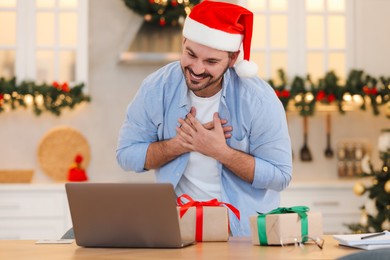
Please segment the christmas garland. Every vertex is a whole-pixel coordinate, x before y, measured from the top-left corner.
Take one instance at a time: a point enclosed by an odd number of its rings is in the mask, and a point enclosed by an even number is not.
[[[268,81],[275,91],[277,96],[281,101],[286,111],[288,111],[292,108],[296,109],[303,116],[310,116],[314,115],[317,107],[316,104],[327,105],[337,105],[338,109],[341,114],[345,113],[344,106],[351,101],[352,98],[360,100],[360,109],[365,111],[370,104],[374,115],[379,115],[379,106],[387,105],[387,112],[386,116],[390,119],[390,77],[383,77],[375,78],[365,73],[361,70],[352,70],[348,76],[345,85],[338,84],[339,79],[333,71],[329,72],[315,84],[311,79],[310,75],[303,77],[295,76],[290,85],[283,70],[279,70],[278,73],[280,84],[276,86],[273,80]],[[44,84],[38,85],[33,82],[25,81],[18,85],[15,78],[8,80],[0,78],[0,113],[6,110],[13,110],[20,107],[25,108],[31,105],[35,114],[39,115],[44,111],[50,112],[58,116],[64,108],[68,108],[73,109],[77,104],[90,101],[90,97],[85,95],[82,90],[85,84],[80,84],[70,87],[65,83],[54,82],[50,85]]]
[[[351,70],[344,85],[339,84],[339,77],[332,71],[329,72],[315,84],[311,79],[309,74],[305,78],[297,76],[293,79],[291,84],[289,85],[283,70],[279,70],[278,74],[280,85],[275,85],[273,80],[268,81],[275,91],[287,112],[290,108],[289,103],[294,101],[294,106],[302,116],[312,116],[315,112],[316,104],[329,105],[337,105],[338,109],[341,114],[345,114],[344,105],[351,102],[351,99],[359,100],[360,110],[366,110],[368,105],[371,105],[374,115],[379,115],[379,106],[386,105],[388,111],[386,116],[390,119],[390,77],[383,76],[376,78],[364,73],[362,70]]]
[[[90,97],[82,92],[84,84],[80,84],[70,87],[66,82],[61,84],[57,82],[53,82],[51,85],[43,84],[37,84],[31,81],[24,81],[18,84],[16,78],[14,78],[7,80],[0,78],[0,113],[4,111],[13,110],[20,108],[26,108],[31,107],[36,115],[41,115],[42,112],[46,111],[58,116],[61,114],[62,110],[67,108],[72,109],[78,104],[90,101]]]
[[[146,22],[159,25],[160,26],[181,26],[183,23],[185,18],[191,11],[194,6],[200,2],[200,0],[124,0],[125,5],[136,13],[142,16]]]

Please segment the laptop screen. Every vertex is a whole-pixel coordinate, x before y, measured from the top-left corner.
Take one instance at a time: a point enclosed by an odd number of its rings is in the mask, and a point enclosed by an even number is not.
[[[91,247],[182,247],[184,242],[181,240],[178,215],[176,208],[176,196],[172,184],[164,183],[65,183],[66,189],[73,225],[76,243],[80,246]]]

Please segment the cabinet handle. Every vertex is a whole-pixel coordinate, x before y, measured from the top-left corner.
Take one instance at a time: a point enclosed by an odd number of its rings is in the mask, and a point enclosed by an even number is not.
[[[314,202],[313,205],[316,206],[338,206],[341,204],[337,201],[322,201],[320,202]]]

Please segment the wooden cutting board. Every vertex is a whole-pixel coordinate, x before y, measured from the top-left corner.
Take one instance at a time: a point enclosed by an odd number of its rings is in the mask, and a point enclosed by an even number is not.
[[[52,129],[45,134],[41,140],[38,147],[38,162],[44,173],[56,181],[67,181],[68,171],[74,161],[76,155],[78,154],[82,155],[83,159],[81,166],[82,168],[86,169],[90,161],[90,147],[88,141],[81,132],[73,128],[65,126],[60,126]]]

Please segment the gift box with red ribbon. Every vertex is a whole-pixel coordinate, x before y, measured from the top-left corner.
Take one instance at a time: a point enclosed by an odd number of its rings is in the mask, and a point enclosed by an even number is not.
[[[185,194],[178,197],[177,202],[178,206],[177,209],[179,216],[180,227],[182,239],[187,240],[195,240],[199,242],[214,241],[227,241],[229,237],[229,223],[228,210],[231,210],[238,219],[240,219],[240,214],[238,210],[230,204],[218,201],[217,199],[206,201],[196,201],[187,195]],[[185,203],[183,202],[183,198],[188,201]]]

